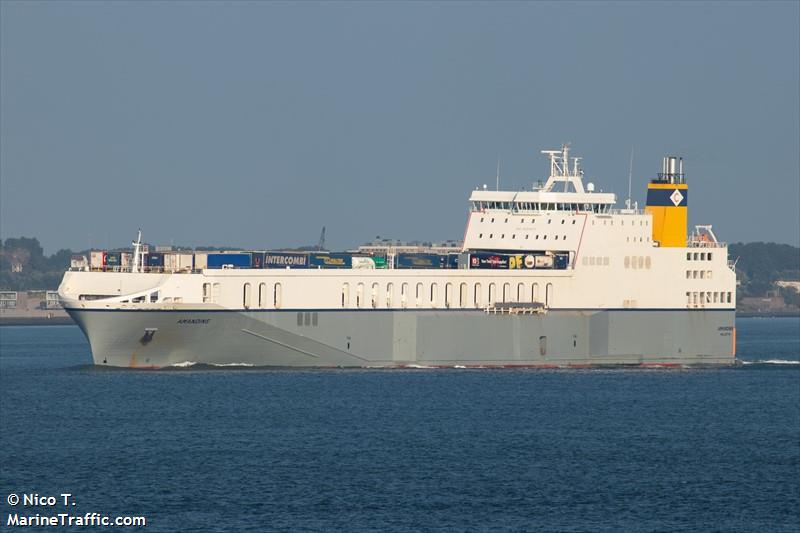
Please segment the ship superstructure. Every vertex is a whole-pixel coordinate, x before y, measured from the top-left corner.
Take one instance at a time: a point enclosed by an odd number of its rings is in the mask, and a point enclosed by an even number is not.
[[[547,151],[551,170],[545,184],[524,191],[474,190],[469,199],[469,213],[461,253],[388,255],[372,258],[349,254],[304,254],[257,252],[222,254],[185,254],[170,266],[152,265],[138,244],[129,266],[68,271],[58,291],[63,305],[82,328],[90,342],[95,363],[117,366],[160,367],[187,362],[268,366],[518,366],[728,364],[735,358],[735,275],[727,257],[727,248],[706,225],[687,237],[688,190],[680,158],[666,157],[657,178],[649,183],[646,209],[617,209],[615,194],[595,191],[593,183],[584,184],[579,162],[566,147]]]

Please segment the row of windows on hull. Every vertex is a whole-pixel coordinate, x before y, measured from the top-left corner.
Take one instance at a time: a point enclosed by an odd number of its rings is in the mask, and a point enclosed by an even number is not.
[[[383,306],[390,308],[398,305],[402,308],[413,307],[478,308],[496,303],[529,302],[540,302],[549,307],[553,302],[553,286],[551,282],[544,286],[544,294],[540,295],[539,283],[530,284],[518,283],[515,288],[508,282],[499,287],[494,283],[489,283],[484,292],[481,282],[471,285],[464,283],[458,284],[458,298],[453,294],[457,287],[451,283],[446,283],[441,294],[439,284],[435,283],[428,284],[418,283],[413,287],[413,297],[410,284],[402,282],[399,295],[395,295],[395,283],[389,283],[382,287],[380,283],[373,283],[367,296],[364,283],[359,283],[354,288],[354,308],[376,308]],[[251,283],[244,283],[242,291],[242,304],[244,309],[251,309],[257,302],[257,308],[280,308],[282,303],[282,288],[280,283],[273,284],[271,288],[271,303],[269,297],[270,287],[265,283],[259,283],[256,302],[253,296]],[[219,283],[203,283],[203,303],[216,303],[219,299]],[[351,308],[351,288],[349,282],[342,285],[340,304],[342,308]],[[399,300],[394,299],[399,296]]]
[[[585,212],[604,213],[609,212],[612,208],[612,204],[569,203],[537,202],[508,202],[486,201],[472,201],[472,211],[501,210],[515,212],[563,211],[576,212]]]
[[[485,286],[480,283],[471,284],[465,283],[457,284],[447,283],[442,286],[436,283],[425,284],[420,282],[414,285],[407,283],[400,284],[398,295],[394,283],[389,283],[384,286],[374,282],[370,288],[361,283],[354,286],[354,298],[351,302],[351,286],[347,283],[343,284],[340,303],[342,308],[388,307],[449,308],[479,308],[497,303],[518,303],[539,302],[549,306],[553,305],[554,296],[552,283],[545,284],[540,295],[540,288],[538,283],[529,284],[521,283],[514,285],[507,283],[500,285],[492,282]]]

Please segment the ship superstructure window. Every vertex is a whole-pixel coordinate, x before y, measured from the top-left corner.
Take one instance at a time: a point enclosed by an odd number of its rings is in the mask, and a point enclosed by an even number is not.
[[[357,284],[356,293],[356,307],[360,308],[363,306],[364,292],[364,285],[363,283],[359,283]]]
[[[344,283],[342,287],[341,300],[341,307],[344,308],[349,307],[349,285],[348,283]]]
[[[432,307],[436,307],[437,306],[438,288],[436,283],[431,283],[430,290],[430,303]]]
[[[467,304],[467,291],[468,291],[466,283],[461,283],[459,291],[459,307],[464,308]]]
[[[548,283],[546,287],[545,301],[545,305],[548,307],[552,306],[554,301],[554,292],[552,283]]]
[[[417,283],[416,288],[416,303],[417,307],[421,307],[422,306],[423,294],[423,283]]]
[[[209,303],[211,300],[211,283],[203,283],[202,286],[202,302],[205,303]]]
[[[243,309],[249,309],[251,305],[251,283],[245,283],[243,287]]]
[[[481,306],[481,299],[482,301],[481,292],[482,292],[481,285],[480,283],[475,283],[474,288],[474,305],[476,308]]]
[[[539,288],[538,283],[533,283],[531,289],[531,301],[534,302],[538,302],[539,300]]]
[[[273,290],[273,304],[276,309],[280,308],[282,303],[282,288],[280,283],[275,283]]]
[[[401,307],[406,308],[407,306],[408,291],[409,287],[408,288],[408,283],[402,283],[401,288]]]
[[[393,299],[393,289],[394,291],[393,283],[388,283],[386,289],[386,306],[388,307],[392,307]]]
[[[488,300],[488,304],[491,305],[495,302],[496,298],[496,287],[494,283],[490,283],[489,285]]]
[[[503,286],[502,302],[509,302],[511,297],[511,288],[510,283],[505,283]]]
[[[453,296],[453,287],[452,283],[447,283],[445,286],[445,306],[446,308],[450,308],[452,304]]]
[[[524,285],[523,283],[519,283],[517,287],[517,291],[516,300],[518,302],[522,302],[525,300],[524,297]]]

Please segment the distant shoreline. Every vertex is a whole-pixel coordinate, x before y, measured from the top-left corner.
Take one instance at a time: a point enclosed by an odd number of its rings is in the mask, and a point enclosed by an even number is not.
[[[60,316],[51,318],[43,317],[0,317],[0,327],[5,326],[34,326],[51,325],[55,326],[60,325],[77,325],[72,318],[68,316]]]

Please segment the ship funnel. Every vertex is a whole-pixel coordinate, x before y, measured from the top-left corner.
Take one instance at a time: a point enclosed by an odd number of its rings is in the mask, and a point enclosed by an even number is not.
[[[683,165],[683,158],[675,156],[665,156],[662,161],[662,168],[657,179],[652,180],[648,185],[647,200],[645,211],[652,216],[653,240],[663,247],[686,247],[688,192],[688,188],[685,181]]]

